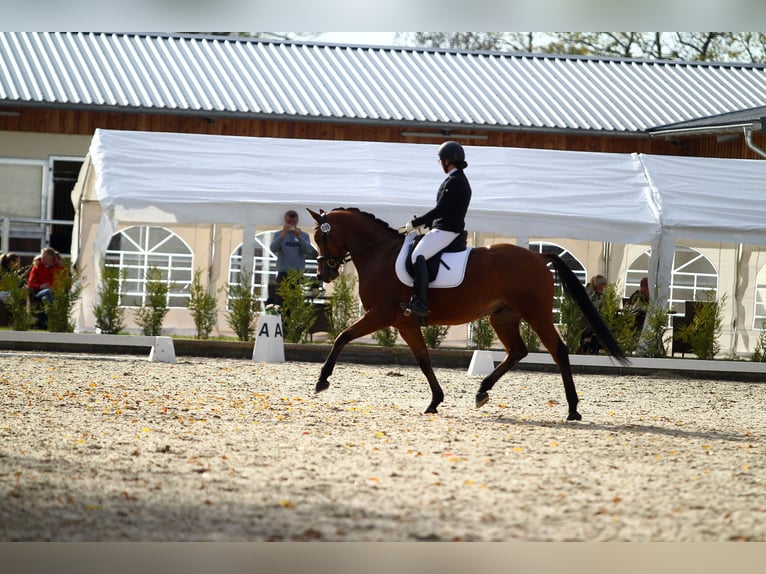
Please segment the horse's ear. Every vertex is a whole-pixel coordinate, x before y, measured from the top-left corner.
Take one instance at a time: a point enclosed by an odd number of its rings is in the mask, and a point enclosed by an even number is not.
[[[318,213],[309,208],[307,208],[307,210],[313,218],[315,221],[320,222],[324,211],[320,209],[320,212]]]

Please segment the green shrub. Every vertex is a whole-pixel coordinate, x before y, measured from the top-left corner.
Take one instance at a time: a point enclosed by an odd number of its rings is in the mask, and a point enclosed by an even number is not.
[[[429,325],[421,328],[422,333],[427,347],[433,349],[438,348],[448,332],[449,326],[445,325]]]
[[[393,327],[390,326],[383,329],[378,330],[372,334],[372,338],[380,345],[386,347],[391,347],[395,345],[398,335],[397,330]]]
[[[652,358],[665,358],[667,355],[667,348],[670,338],[668,331],[669,314],[666,306],[658,306],[653,303],[648,306],[645,322],[645,326],[640,336],[636,351],[637,356]]]
[[[295,343],[304,342],[308,339],[309,330],[316,320],[316,311],[312,301],[305,296],[306,288],[309,282],[301,270],[288,270],[286,276],[277,289],[277,293],[283,298],[280,308],[282,317],[284,337],[286,342]]]
[[[560,306],[559,311],[560,319],[559,329],[561,337],[570,353],[576,353],[580,345],[580,341],[585,329],[582,314],[576,302],[566,294],[560,298]]]
[[[329,337],[334,340],[339,334],[353,323],[358,317],[359,302],[356,293],[356,287],[357,281],[356,276],[351,273],[343,272],[339,276],[333,283],[333,291],[329,298],[331,309],[329,320],[330,325],[329,330]]]
[[[692,322],[680,330],[679,337],[690,345],[694,353],[699,359],[708,360],[713,359],[720,349],[718,339],[722,331],[722,324],[721,309],[727,299],[724,293],[717,302],[714,290],[705,291],[705,300],[694,302],[695,314]]]
[[[145,304],[135,311],[135,316],[136,322],[142,329],[143,334],[149,336],[159,336],[162,332],[162,325],[165,317],[169,309],[168,302],[169,284],[162,278],[162,272],[156,268],[149,268],[146,273],[146,294],[147,304]]]
[[[101,277],[101,283],[98,290],[98,303],[93,304],[93,312],[95,316],[95,325],[101,334],[117,334],[124,328],[125,316],[125,308],[120,306],[120,294],[122,282],[125,276],[125,272],[114,266],[103,266]]]
[[[251,273],[239,272],[237,283],[228,286],[228,310],[225,315],[229,325],[239,340],[245,342],[253,340],[255,329],[255,322],[258,314],[259,302],[252,289],[252,277]]]
[[[81,279],[81,271],[68,260],[63,260],[64,270],[55,275],[52,287],[53,302],[44,304],[44,308],[47,315],[47,322],[48,330],[52,332],[73,332],[75,325],[72,315],[74,306],[81,296],[84,285]]]
[[[490,348],[495,339],[496,334],[489,321],[489,316],[485,315],[471,323],[471,342],[472,346],[479,350],[485,350]]]
[[[631,354],[636,350],[640,336],[640,332],[635,329],[636,315],[633,313],[622,309],[622,298],[615,283],[608,283],[603,290],[603,295],[600,310],[601,315],[606,325],[612,333],[623,351],[627,354]]]
[[[9,318],[9,325],[13,330],[24,331],[29,329],[32,324],[32,316],[28,313],[27,306],[27,300],[29,292],[28,288],[25,286],[23,278],[20,274],[13,272],[6,272],[0,271],[0,290],[6,293],[4,304],[7,310]]]
[[[190,286],[190,298],[188,303],[188,307],[191,312],[194,322],[196,330],[195,338],[199,339],[208,339],[211,332],[215,326],[217,317],[217,296],[220,291],[213,294],[208,292],[201,282],[202,269],[195,270],[193,281]]]
[[[526,347],[529,352],[539,352],[541,347],[541,342],[537,334],[523,319],[520,323],[520,335]]]
[[[759,337],[757,341],[753,352],[750,359],[754,362],[766,362],[766,321],[762,321],[761,324]]]

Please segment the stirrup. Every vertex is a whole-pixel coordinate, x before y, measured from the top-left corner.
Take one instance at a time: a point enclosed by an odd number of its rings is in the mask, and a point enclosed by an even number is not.
[[[417,316],[424,317],[428,315],[429,311],[428,307],[419,300],[418,299],[414,299],[407,303],[404,307],[404,312],[405,316],[409,316],[413,314]]]

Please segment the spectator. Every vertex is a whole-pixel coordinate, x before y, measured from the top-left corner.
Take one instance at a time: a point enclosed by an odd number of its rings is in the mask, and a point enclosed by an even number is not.
[[[59,253],[54,249],[49,246],[41,250],[41,254],[35,257],[27,281],[27,286],[31,290],[34,300],[38,302],[53,302],[53,288],[56,277],[64,270]]]
[[[639,289],[632,293],[626,305],[626,309],[636,316],[635,323],[636,330],[641,330],[644,324],[650,300],[648,282],[648,277],[643,277],[640,282]]]
[[[277,293],[279,286],[290,270],[305,270],[306,259],[316,259],[318,252],[311,244],[308,233],[298,228],[299,216],[295,210],[288,210],[284,215],[282,230],[275,234],[270,246],[270,250],[277,255],[277,274],[274,294],[269,296],[266,302],[267,305],[281,305],[283,299]]]
[[[634,308],[642,308],[645,312],[650,300],[649,294],[648,281],[648,277],[643,277],[640,281],[639,289],[632,293],[628,301],[628,306]]]
[[[0,255],[0,277],[9,274],[15,274],[18,279],[19,284],[23,284],[23,279],[19,273],[20,269],[20,258],[17,253],[9,252]],[[5,302],[9,295],[9,291],[0,291],[0,302]]]

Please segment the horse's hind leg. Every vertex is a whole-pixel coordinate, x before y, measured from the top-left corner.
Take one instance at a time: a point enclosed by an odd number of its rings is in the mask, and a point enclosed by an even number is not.
[[[491,373],[483,379],[476,396],[476,408],[480,407],[487,403],[489,399],[488,392],[500,378],[528,354],[526,346],[521,338],[519,329],[520,315],[507,307],[501,307],[489,316],[490,323],[506,351],[506,356]]]
[[[444,394],[433,371],[431,360],[420,328],[409,321],[407,325],[397,324],[399,333],[408,345],[416,359],[421,370],[426,377],[432,393],[432,399],[425,412],[436,414],[438,405],[442,403],[444,398]]]
[[[577,405],[579,401],[572,374],[568,350],[555,328],[552,321],[548,322],[538,321],[533,323],[530,319],[530,325],[537,333],[541,341],[553,358],[560,370],[564,386],[566,398],[568,403],[568,413],[567,420],[581,420],[581,416],[577,410]]]

